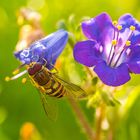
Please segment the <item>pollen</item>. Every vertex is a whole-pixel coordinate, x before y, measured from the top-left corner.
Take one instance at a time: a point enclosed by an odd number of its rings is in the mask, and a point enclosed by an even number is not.
[[[136,31],[136,27],[131,25],[130,28],[130,30],[134,31],[135,29]]]
[[[122,26],[120,25],[118,25],[117,28],[118,30],[122,30]]]
[[[117,44],[117,40],[112,40],[112,45],[116,45]]]
[[[14,75],[15,75],[19,73],[19,69],[17,69],[11,73],[13,74]]]
[[[27,80],[26,78],[23,78],[21,82],[24,84],[28,81]]]
[[[6,76],[5,79],[6,82],[10,81],[10,77]]]
[[[117,21],[113,21],[113,25],[115,26],[119,23]]]
[[[126,46],[130,46],[131,45],[131,41],[127,40],[126,42]]]

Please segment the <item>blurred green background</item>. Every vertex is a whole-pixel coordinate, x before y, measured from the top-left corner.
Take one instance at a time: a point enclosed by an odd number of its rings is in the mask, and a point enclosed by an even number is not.
[[[19,27],[17,24],[17,20],[16,13],[21,7],[26,6],[38,11],[43,17],[42,22],[42,26],[44,30],[47,34],[55,31],[57,21],[61,19],[67,19],[71,14],[75,14],[76,20],[80,20],[84,16],[88,16],[93,17],[100,13],[104,11],[108,12],[114,20],[120,18],[118,17],[125,13],[130,13],[134,15],[140,21],[140,0],[127,1],[129,0],[116,0],[118,1],[110,0],[106,1],[102,0],[71,0],[69,1],[63,0],[2,0],[0,2],[0,140],[16,140],[20,139],[20,130],[23,125],[27,122],[31,122],[37,130],[36,134],[38,138],[41,137],[45,140],[87,140],[86,136],[83,134],[67,101],[63,99],[59,104],[59,111],[58,118],[56,122],[52,122],[46,117],[43,109],[41,104],[39,96],[35,88],[28,82],[24,86],[21,82],[21,78],[14,81],[8,83],[4,81],[5,76],[10,75],[13,70],[19,65],[19,62],[14,58],[13,53],[16,44],[18,40]],[[120,108],[120,114],[124,114],[121,111],[126,112],[120,120],[116,117],[114,123],[112,120],[112,125],[117,125],[114,134],[116,140],[139,140],[140,136],[140,114],[139,110],[140,106],[139,88],[138,88],[140,76],[134,76],[132,81],[125,86],[130,86],[137,87],[135,91],[128,100],[128,104],[126,106],[125,111]],[[84,102],[83,104],[84,110],[90,121],[93,116],[93,112],[92,109],[86,109]],[[116,106],[116,108],[111,107],[108,111],[113,111],[109,114],[111,115],[119,110]]]

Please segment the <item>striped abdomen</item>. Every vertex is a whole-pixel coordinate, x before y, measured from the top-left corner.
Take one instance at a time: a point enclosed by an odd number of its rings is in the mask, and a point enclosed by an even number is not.
[[[63,97],[66,92],[66,91],[63,85],[59,82],[54,79],[51,78],[48,82],[49,83],[47,83],[42,87],[45,89],[45,93],[51,96],[58,97],[58,98]]]
[[[42,68],[40,71],[35,74],[36,75],[31,76],[34,82],[35,83],[36,83],[37,88],[42,92],[47,94],[51,96],[58,97],[58,98],[63,97],[66,92],[65,88],[64,87],[60,82],[55,79],[52,78],[52,77],[46,68]]]

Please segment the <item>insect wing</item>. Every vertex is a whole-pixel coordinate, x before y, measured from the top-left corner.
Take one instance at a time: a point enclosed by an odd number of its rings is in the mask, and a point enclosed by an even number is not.
[[[76,85],[70,82],[68,82],[64,80],[60,77],[58,75],[54,74],[53,77],[55,79],[61,83],[66,89],[68,93],[68,97],[70,95],[71,96],[78,99],[81,99],[87,96],[87,94],[83,89]]]
[[[54,98],[52,97],[50,97],[46,94],[42,92],[34,80],[30,77],[30,79],[31,83],[35,86],[40,96],[41,101],[45,112],[48,118],[53,121],[56,121],[57,117],[57,115],[58,109]]]
[[[50,97],[45,94],[40,92],[40,96],[44,110],[48,118],[53,121],[56,121],[57,117],[58,109],[56,103],[55,105],[55,101],[50,100],[54,97]]]

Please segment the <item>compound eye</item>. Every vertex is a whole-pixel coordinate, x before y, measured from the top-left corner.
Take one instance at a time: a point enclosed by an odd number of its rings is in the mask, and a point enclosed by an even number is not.
[[[29,75],[33,75],[37,73],[36,72],[40,71],[42,67],[42,65],[40,64],[35,64],[34,66],[28,69],[28,71]]]
[[[36,73],[34,69],[33,68],[29,68],[28,71],[29,75],[34,75]]]
[[[34,70],[35,68],[36,72],[40,70],[41,70],[42,66],[41,64],[37,63],[36,63],[33,68]]]

